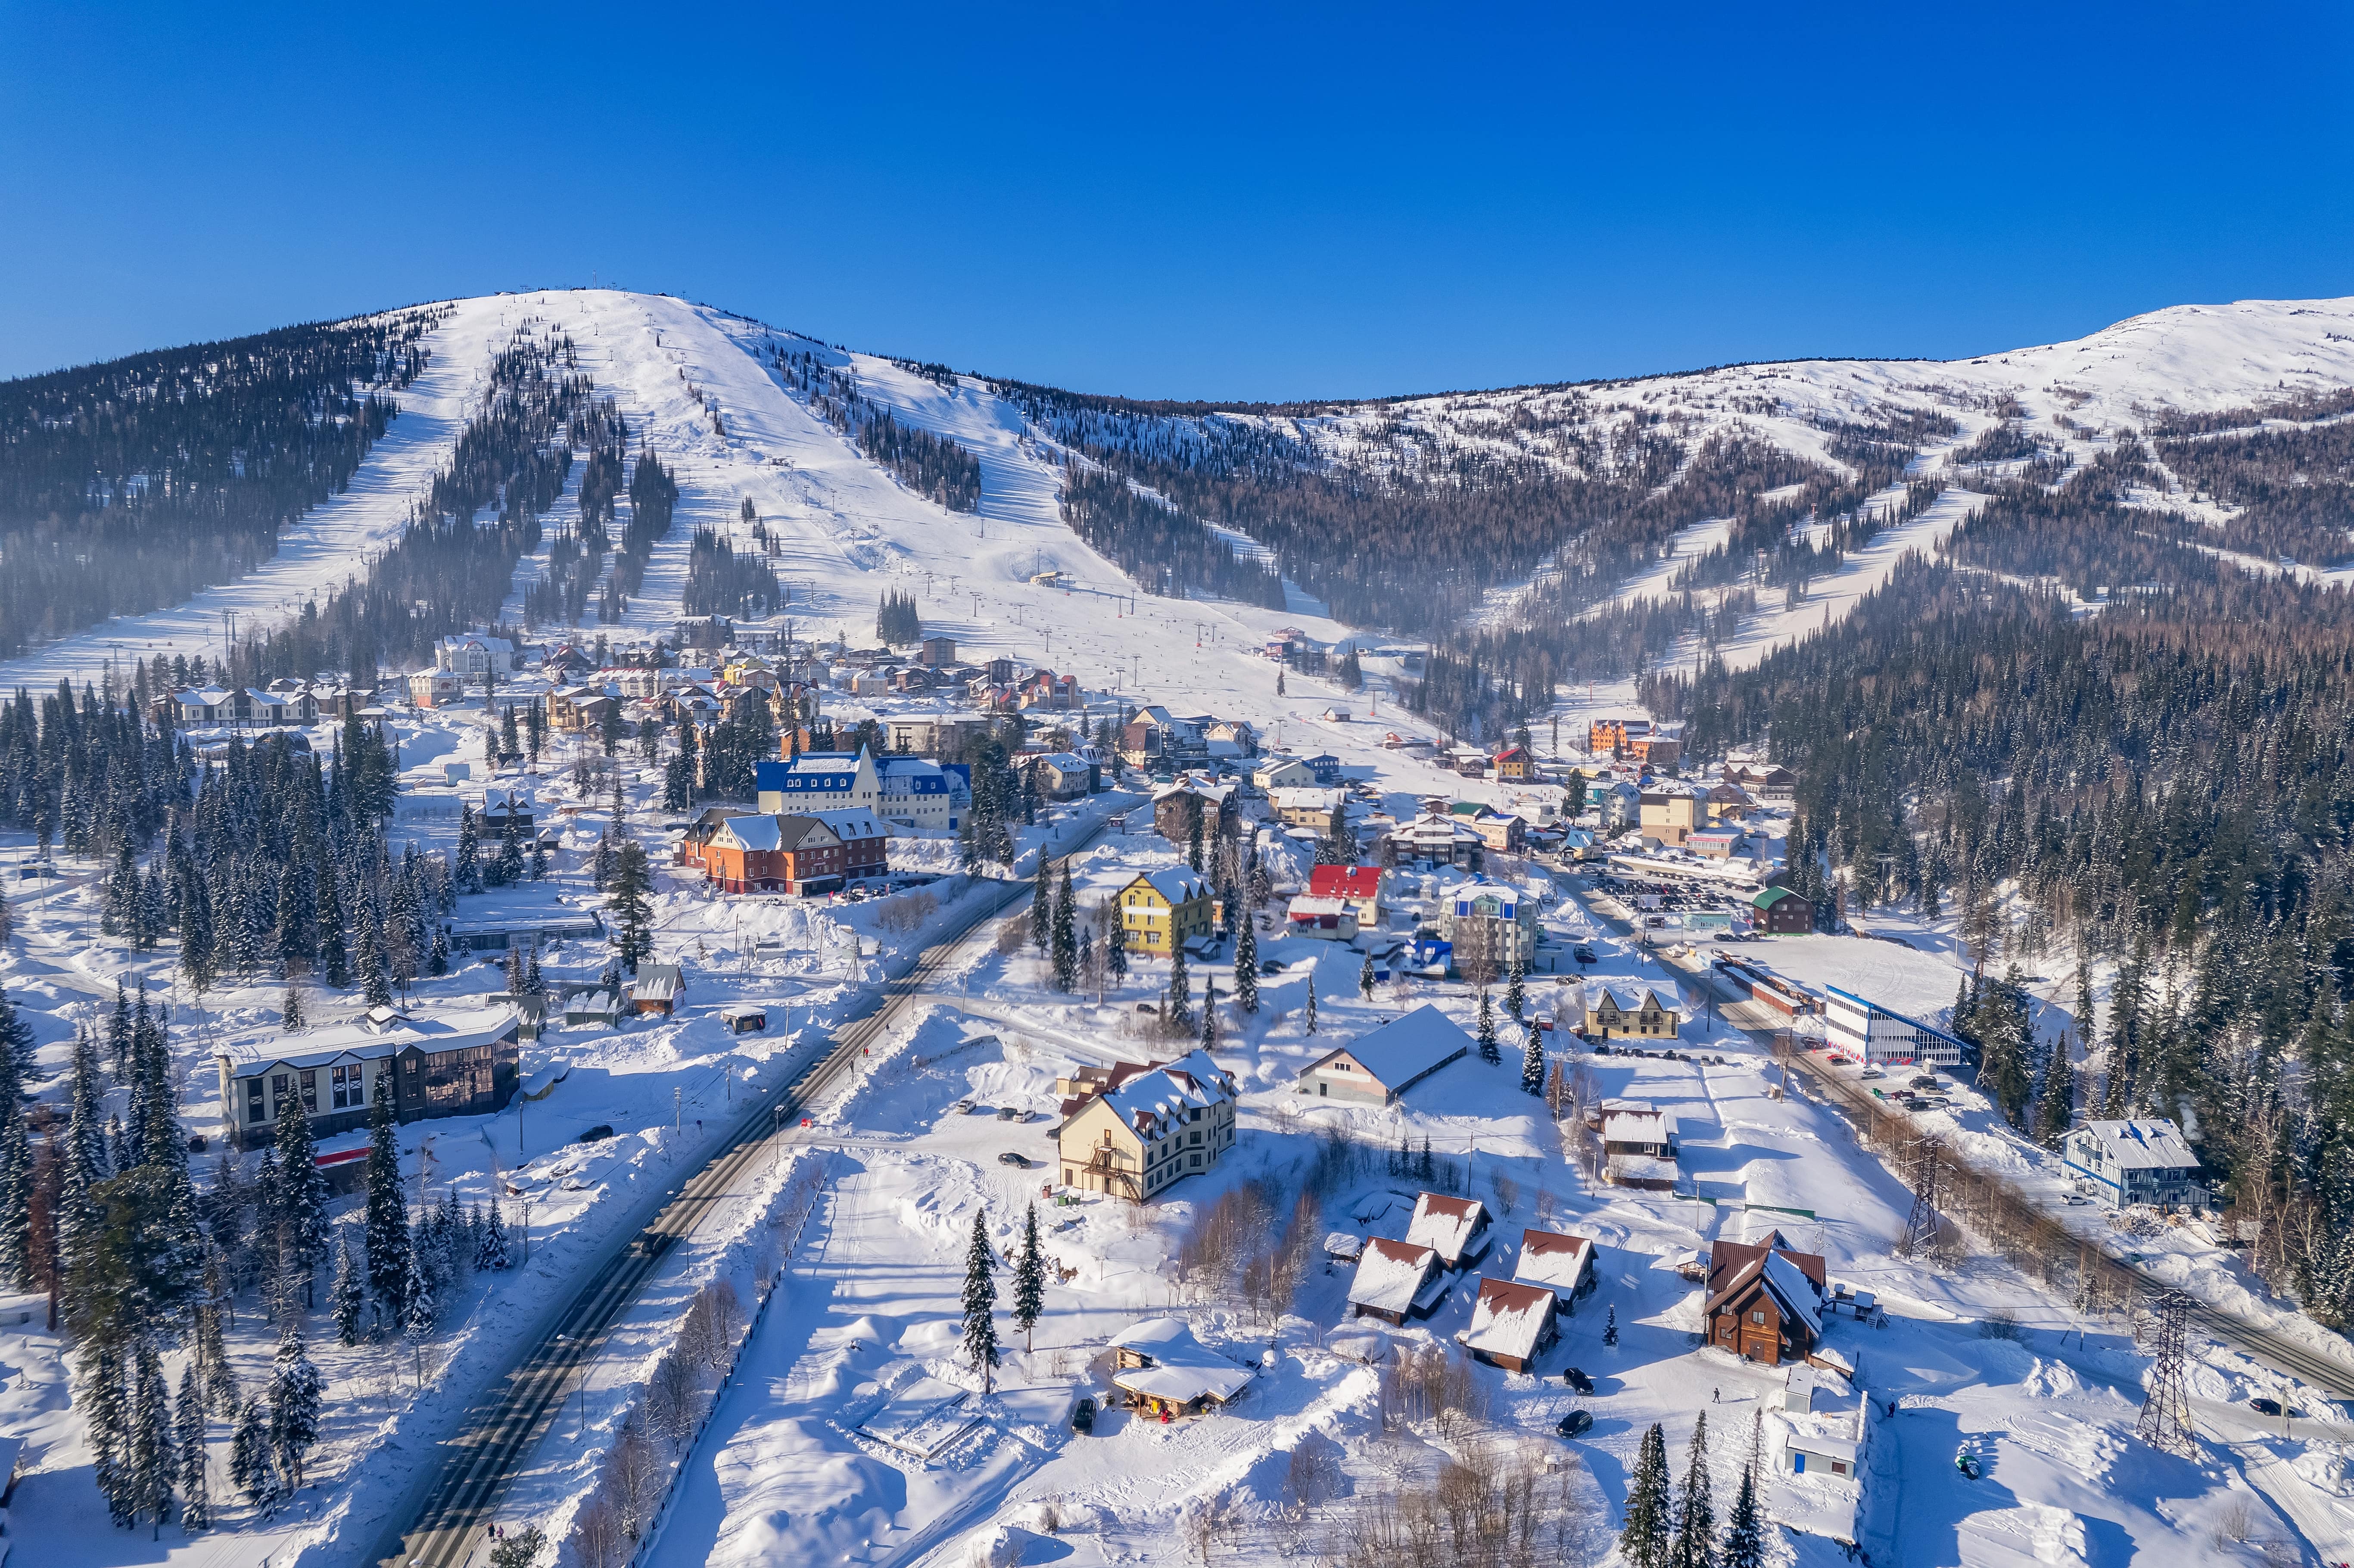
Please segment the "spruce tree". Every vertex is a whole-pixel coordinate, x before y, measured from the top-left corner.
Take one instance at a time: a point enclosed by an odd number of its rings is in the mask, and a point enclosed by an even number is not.
[[[1078,976],[1078,952],[1076,933],[1076,895],[1067,858],[1062,863],[1053,915],[1050,945],[1055,990],[1067,992],[1076,990]]]
[[[237,1420],[232,1436],[229,1471],[232,1483],[266,1517],[278,1495],[275,1470],[261,1400],[257,1397],[247,1401]]]
[[[1700,1412],[1688,1449],[1687,1471],[1677,1500],[1675,1534],[1669,1555],[1670,1568],[1716,1568],[1716,1539],[1712,1485],[1707,1460],[1706,1412]]]
[[[437,923],[432,933],[430,948],[426,967],[427,974],[438,978],[447,973],[449,967],[449,951],[446,929]]]
[[[617,959],[633,975],[640,962],[652,956],[652,913],[647,895],[652,890],[652,878],[643,847],[633,839],[625,842],[616,859],[612,892],[608,906],[614,922],[614,948]]]
[[[2075,1075],[2071,1057],[2071,1041],[2064,1030],[2049,1052],[2041,1082],[2041,1091],[2037,1105],[2037,1136],[2047,1149],[2059,1150],[2073,1122]]]
[[[395,1127],[391,1075],[384,1073],[371,1081],[370,1150],[366,1163],[365,1240],[370,1293],[386,1320],[398,1322],[406,1303],[405,1288],[411,1264],[406,1199],[398,1166],[398,1148]]]
[[[307,1017],[302,1005],[301,986],[290,980],[281,995],[281,1031],[290,1033],[301,1031],[307,1026]]]
[[[993,1389],[993,1372],[1001,1359],[993,1316],[996,1289],[993,1279],[994,1260],[986,1228],[986,1210],[976,1211],[967,1260],[967,1273],[963,1293],[963,1351],[970,1368],[984,1378],[984,1394]]]
[[[1491,1065],[1500,1064],[1501,1059],[1494,1017],[1489,992],[1484,987],[1479,991],[1477,1027],[1477,1037],[1479,1054],[1482,1060]]]
[[[303,1485],[303,1457],[317,1439],[324,1385],[323,1376],[308,1356],[298,1314],[289,1313],[283,1317],[270,1385],[270,1440],[278,1473],[289,1493]]]
[[[1376,978],[1370,951],[1363,959],[1358,981],[1358,985],[1362,1001],[1372,1002],[1376,983]]]
[[[151,1341],[143,1338],[135,1350],[133,1403],[125,1475],[130,1491],[128,1511],[133,1524],[143,1516],[151,1524],[151,1540],[160,1538],[160,1523],[168,1516],[174,1498],[178,1446],[171,1422],[168,1392],[159,1356]]]
[[[1655,1422],[1644,1434],[1625,1504],[1624,1522],[1619,1540],[1620,1550],[1631,1568],[1670,1568],[1672,1500],[1661,1425]]]
[[[512,1265],[505,1224],[503,1215],[495,1202],[478,1232],[473,1264],[475,1270],[504,1270]]]
[[[1730,1513],[1718,1560],[1719,1568],[1766,1568],[1765,1541],[1755,1470],[1744,1464],[1738,1493]]]
[[[357,1345],[366,1295],[348,1243],[346,1238],[339,1240],[336,1251],[336,1264],[330,1288],[330,1308],[339,1341],[346,1346]]]
[[[371,911],[364,903],[357,927],[357,946],[355,957],[356,978],[366,1001],[370,1008],[390,1006],[393,997],[377,925]]]
[[[1532,1022],[1527,1029],[1522,1065],[1522,1086],[1525,1092],[1533,1096],[1543,1094],[1545,1081],[1545,1058],[1541,1031]]]
[[[117,1343],[100,1340],[83,1356],[74,1398],[85,1413],[85,1439],[91,1451],[94,1480],[107,1503],[111,1522],[126,1528],[136,1521],[132,1512],[131,1455],[133,1441],[131,1403],[124,1383],[124,1371]]]
[[[1168,1021],[1172,1028],[1184,1029],[1192,1025],[1190,980],[1182,943],[1172,947],[1172,966],[1168,992]]]
[[[1013,1271],[1013,1315],[1015,1323],[1025,1334],[1025,1351],[1030,1347],[1032,1332],[1044,1308],[1045,1266],[1040,1245],[1035,1202],[1028,1204],[1022,1246]]]
[[[1605,1328],[1603,1335],[1603,1343],[1606,1346],[1616,1346],[1618,1341],[1618,1331],[1616,1320],[1615,1304],[1607,1308]]]
[[[281,1107],[274,1144],[280,1165],[279,1208],[287,1246],[281,1266],[293,1272],[301,1282],[306,1308],[315,1306],[314,1276],[329,1239],[327,1208],[331,1197],[325,1177],[315,1163],[315,1147],[308,1112],[298,1095]]]
[[[1216,1001],[1214,978],[1205,977],[1202,1024],[1199,1039],[1200,1048],[1205,1051],[1214,1050],[1218,1041]]]
[[[1030,908],[1030,935],[1033,947],[1043,956],[1050,951],[1053,934],[1053,884],[1049,863],[1042,853],[1034,880]]]
[[[175,1414],[178,1443],[177,1477],[182,1500],[180,1521],[185,1531],[194,1532],[209,1529],[212,1524],[207,1445],[206,1401],[199,1386],[196,1364],[193,1360],[184,1371],[179,1386]]]
[[[454,871],[457,890],[463,895],[482,892],[478,821],[469,803],[461,803]]]
[[[1523,959],[1516,957],[1510,969],[1504,1004],[1506,1012],[1516,1021],[1524,1022],[1525,997],[1524,978],[1525,963]]]
[[[1318,1030],[1317,1000],[1314,973],[1312,968],[1308,978],[1303,1020],[1303,1032],[1305,1035],[1312,1037]]]
[[[28,1118],[13,1086],[0,1089],[0,1276],[15,1289],[29,1291],[37,1287],[37,1251],[35,1244],[35,1157],[28,1132]],[[0,1076],[13,1080],[14,1075],[0,1068]]]
[[[1236,937],[1233,995],[1236,1003],[1245,1014],[1256,1014],[1258,1002],[1258,961],[1254,919],[1250,911],[1246,909],[1241,912]]]
[[[1126,930],[1115,922],[1107,932],[1107,966],[1115,988],[1125,981],[1130,968]]]

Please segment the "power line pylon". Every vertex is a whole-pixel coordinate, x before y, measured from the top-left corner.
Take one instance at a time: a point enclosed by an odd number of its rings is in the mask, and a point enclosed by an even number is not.
[[[2150,1308],[2155,1320],[2155,1359],[2137,1427],[2137,1435],[2155,1447],[2179,1455],[2193,1455],[2196,1444],[2185,1376],[2187,1323],[2192,1298],[2179,1291],[2168,1291]]]
[[[1911,1146],[1912,1160],[1910,1178],[1914,1200],[1897,1252],[1906,1257],[1933,1257],[1938,1250],[1939,1219],[1936,1207],[1939,1171],[1940,1139],[1925,1136]]]

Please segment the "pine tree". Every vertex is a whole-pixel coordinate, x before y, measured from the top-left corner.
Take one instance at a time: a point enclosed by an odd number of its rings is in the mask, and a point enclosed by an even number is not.
[[[177,1450],[170,1415],[167,1388],[160,1359],[152,1342],[143,1339],[135,1351],[133,1404],[125,1470],[130,1492],[127,1510],[133,1524],[143,1516],[151,1522],[151,1539],[160,1538],[160,1524],[169,1514],[174,1499]]]
[[[1216,1001],[1214,978],[1205,977],[1201,1034],[1199,1038],[1200,1048],[1206,1052],[1214,1049],[1218,1041]]]
[[[1677,1501],[1675,1535],[1669,1554],[1670,1568],[1716,1568],[1716,1540],[1712,1485],[1707,1460],[1706,1412],[1701,1411],[1688,1449],[1687,1472]]]
[[[993,1279],[994,1261],[986,1229],[986,1210],[976,1211],[967,1260],[967,1274],[963,1294],[963,1350],[970,1368],[984,1378],[984,1394],[993,1388],[993,1372],[1001,1359],[993,1316],[996,1289]]]
[[[1233,992],[1236,1005],[1246,1014],[1256,1014],[1258,1003],[1258,966],[1254,919],[1250,911],[1245,908],[1241,913],[1237,927]]]
[[[1303,1033],[1311,1037],[1317,1033],[1318,1024],[1317,1011],[1317,997],[1314,974],[1312,969],[1308,978],[1303,1020]]]
[[[478,821],[469,803],[461,803],[454,871],[454,878],[459,893],[472,894],[482,892]]]
[[[336,1251],[336,1264],[330,1288],[330,1308],[340,1342],[347,1347],[357,1344],[366,1296],[346,1237],[339,1241]]]
[[[257,1508],[268,1512],[273,1506],[278,1494],[276,1476],[261,1401],[258,1397],[248,1400],[239,1416],[233,1431],[229,1471],[232,1484]]]
[[[1111,925],[1107,934],[1107,966],[1115,989],[1125,981],[1130,969],[1126,931],[1117,923]]]
[[[1739,1489],[1730,1514],[1718,1559],[1718,1568],[1766,1568],[1765,1539],[1754,1468],[1744,1465]]]
[[[1050,943],[1055,989],[1067,993],[1076,989],[1077,982],[1077,947],[1076,938],[1075,890],[1067,859],[1063,862],[1052,919]]]
[[[1625,1504],[1624,1523],[1619,1539],[1620,1551],[1632,1568],[1670,1568],[1672,1499],[1661,1425],[1655,1422],[1644,1435]]]
[[[504,1270],[511,1266],[505,1222],[495,1202],[480,1229],[476,1243],[473,1265],[476,1270]]]
[[[1606,1346],[1616,1346],[1618,1341],[1618,1333],[1614,1305],[1607,1309],[1605,1328],[1603,1335],[1603,1343]]]
[[[422,1349],[437,1324],[437,1312],[432,1284],[425,1273],[424,1262],[412,1242],[408,1255],[407,1271],[403,1280],[400,1324],[403,1335],[412,1348],[420,1388],[422,1382]]]
[[[1376,982],[1376,978],[1370,951],[1362,961],[1358,982],[1361,999],[1367,1002],[1372,1002]]]
[[[1479,992],[1477,1028],[1476,1032],[1479,1054],[1482,1060],[1492,1065],[1500,1064],[1501,1059],[1494,1017],[1489,991],[1483,987]]]
[[[286,1033],[296,1033],[306,1027],[307,1018],[303,1009],[300,986],[290,980],[281,997],[281,1030]]]
[[[1539,1097],[1543,1093],[1545,1079],[1545,1057],[1541,1031],[1532,1022],[1527,1029],[1522,1067],[1522,1086],[1525,1093]]]
[[[449,969],[449,951],[446,928],[437,923],[432,933],[430,948],[426,967],[428,974],[438,978],[447,973]]]
[[[1030,1346],[1032,1332],[1044,1308],[1045,1266],[1040,1244],[1034,1201],[1027,1208],[1022,1247],[1013,1272],[1013,1315],[1015,1323],[1025,1334],[1025,1351]]]
[[[124,1384],[124,1372],[116,1344],[100,1340],[83,1356],[74,1398],[85,1412],[86,1442],[92,1452],[93,1478],[107,1502],[111,1522],[125,1528],[134,1523],[131,1478],[132,1419],[130,1401]]]
[[[1172,947],[1171,974],[1169,983],[1168,1021],[1172,1028],[1182,1029],[1191,1027],[1192,1022],[1190,981],[1182,944]]]
[[[405,1292],[411,1262],[406,1199],[398,1166],[398,1149],[392,1106],[393,1091],[388,1074],[371,1082],[370,1149],[366,1165],[365,1237],[369,1288],[381,1314],[388,1320],[398,1322],[407,1301]]]
[[[299,1489],[303,1484],[303,1457],[317,1439],[325,1379],[308,1356],[298,1314],[289,1313],[283,1318],[270,1386],[270,1441],[278,1471],[288,1492]]]
[[[279,1208],[287,1248],[280,1263],[300,1280],[306,1307],[315,1306],[314,1276],[329,1240],[327,1207],[331,1197],[325,1177],[315,1163],[315,1147],[308,1112],[299,1096],[281,1105],[274,1145],[280,1166]]]
[[[614,950],[619,961],[633,975],[640,962],[652,956],[652,912],[647,898],[652,885],[644,848],[633,839],[625,842],[616,859],[612,891],[608,906],[614,922]]]
[[[184,1372],[179,1386],[175,1414],[178,1443],[177,1477],[182,1500],[180,1523],[185,1531],[194,1532],[209,1529],[212,1522],[209,1492],[205,1400],[199,1385],[196,1363],[192,1360]]]
[[[1525,996],[1524,980],[1525,963],[1523,959],[1516,957],[1510,969],[1504,1004],[1506,1012],[1517,1022],[1524,1022]]]
[[[2041,1095],[2037,1104],[2037,1136],[2047,1149],[2059,1150],[2073,1122],[2075,1075],[2071,1057],[2071,1041],[2064,1030],[2049,1052],[2042,1078]]]

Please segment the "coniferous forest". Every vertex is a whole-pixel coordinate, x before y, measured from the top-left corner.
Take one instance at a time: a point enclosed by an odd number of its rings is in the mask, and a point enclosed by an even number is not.
[[[280,532],[343,487],[398,413],[398,394],[423,371],[427,355],[419,342],[443,313],[429,306],[338,323],[310,324],[0,382],[0,653],[10,653],[107,619],[170,605],[250,570],[274,555]]]

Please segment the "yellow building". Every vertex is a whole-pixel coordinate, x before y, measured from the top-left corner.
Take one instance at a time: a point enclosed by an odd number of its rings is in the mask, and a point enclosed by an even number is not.
[[[1638,995],[1629,990],[1603,988],[1599,1001],[1587,1005],[1588,1031],[1600,1038],[1676,1039],[1679,1029],[1679,1015],[1674,1007],[1662,1002],[1656,990],[1645,989]]]
[[[1119,894],[1121,926],[1126,947],[1131,951],[1167,957],[1193,937],[1208,935],[1213,927],[1212,893],[1206,879],[1180,866],[1139,875]]]
[[[1069,1075],[1057,1086],[1067,1093],[1058,1139],[1063,1185],[1139,1202],[1155,1198],[1173,1181],[1214,1168],[1235,1139],[1235,1084],[1204,1052],[1197,1050],[1174,1062],[1153,1065],[1119,1064],[1106,1075]]]

